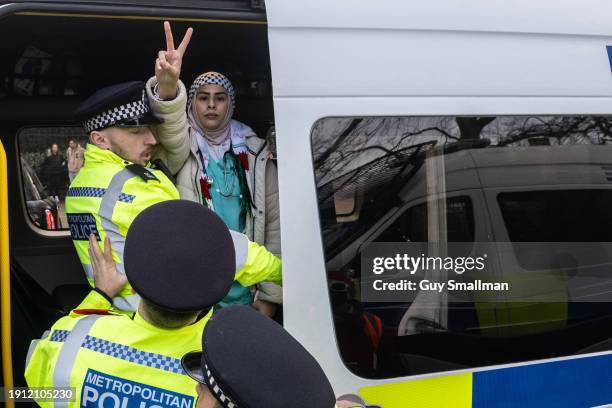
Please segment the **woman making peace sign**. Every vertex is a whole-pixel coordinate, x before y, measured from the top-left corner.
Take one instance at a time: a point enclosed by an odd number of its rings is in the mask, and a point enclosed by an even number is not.
[[[208,72],[198,76],[191,86],[187,96],[179,80],[178,92],[173,71],[167,84],[163,75],[169,56],[169,51],[160,51],[156,64],[156,77],[149,80],[148,89],[155,89],[158,97],[162,99],[173,99],[176,94],[175,102],[185,104],[189,129],[185,142],[190,150],[184,164],[177,175],[177,185],[181,198],[199,202],[216,212],[232,230],[246,234],[250,240],[265,246],[273,254],[280,256],[280,229],[277,172],[275,164],[269,160],[269,151],[265,140],[258,138],[249,126],[232,119],[235,107],[235,92],[230,80],[218,72]],[[282,288],[272,283],[260,283],[257,300],[253,302],[252,290],[235,282],[227,296],[219,306],[234,304],[251,304],[262,313],[273,317],[276,308],[275,304],[282,303]],[[178,129],[185,118],[185,110],[180,118],[177,108],[162,113],[166,122],[175,121]],[[168,50],[173,50],[172,37],[169,24],[165,23],[165,28]],[[152,104],[152,108],[155,112],[157,104]]]
[[[276,164],[269,162],[269,151],[265,141],[258,138],[250,127],[232,118],[235,107],[235,91],[229,79],[217,72],[207,72],[197,77],[189,89],[187,104],[187,116],[190,127],[190,138],[196,142],[197,147],[192,145],[192,154],[181,172],[189,171],[192,180],[197,180],[186,198],[199,200],[218,214],[230,229],[246,233],[250,239],[263,245],[275,255],[280,256],[280,229]],[[235,282],[227,297],[222,301],[221,306],[252,303],[250,290]],[[282,292],[277,285],[264,283],[260,285],[259,299],[276,303],[282,302]],[[269,315],[274,313],[269,304],[257,301],[254,306]]]

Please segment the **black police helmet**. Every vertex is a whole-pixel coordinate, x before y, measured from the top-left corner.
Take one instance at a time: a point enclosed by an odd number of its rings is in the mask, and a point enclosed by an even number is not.
[[[128,280],[136,292],[143,298],[158,306],[175,311],[195,311],[205,309],[218,303],[228,292],[233,282],[236,269],[235,251],[231,234],[222,220],[212,211],[195,202],[183,200],[168,200],[148,207],[135,218],[128,231],[125,244],[124,255],[125,269]]]
[[[202,342],[202,352],[189,353],[182,358],[183,369],[195,380],[206,385],[223,407],[252,408],[260,407],[273,408],[333,408],[335,403],[333,390],[321,367],[303,346],[278,324],[249,307],[243,306],[231,306],[222,309],[210,319],[205,329]]]

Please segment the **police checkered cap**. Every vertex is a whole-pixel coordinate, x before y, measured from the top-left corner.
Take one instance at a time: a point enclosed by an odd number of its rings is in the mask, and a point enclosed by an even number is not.
[[[204,362],[204,368],[205,380],[209,390],[213,393],[215,397],[220,403],[223,407],[228,408],[239,408],[223,391],[215,380],[208,366]]]
[[[140,118],[150,111],[149,105],[144,90],[140,99],[126,104],[117,106],[104,112],[82,123],[87,133],[95,130],[102,129],[118,124],[126,120],[131,120]]]
[[[232,108],[235,109],[235,92],[234,88],[232,84],[228,78],[222,74],[217,72],[211,71],[212,72],[207,72],[197,77],[192,84],[189,90],[187,106],[187,111],[190,112],[192,103],[193,103],[197,90],[201,87],[208,84],[218,85],[224,88],[228,93],[230,97]]]
[[[119,126],[125,124],[131,124],[134,126],[146,126],[151,124],[160,123],[159,119],[152,115],[148,100],[146,95],[144,82],[138,81],[118,84],[103,88],[96,92],[81,104],[75,113],[77,120],[81,121],[86,132],[89,133],[96,130],[101,130],[113,126]]]
[[[320,366],[304,347],[276,322],[246,306],[234,305],[223,308],[211,317],[203,334],[201,358],[201,373],[192,374],[196,371],[193,363],[186,367],[186,372],[194,378],[201,377],[221,405],[226,408],[259,406],[269,408],[284,408],[289,406],[293,408],[334,407],[335,399],[332,387]]]

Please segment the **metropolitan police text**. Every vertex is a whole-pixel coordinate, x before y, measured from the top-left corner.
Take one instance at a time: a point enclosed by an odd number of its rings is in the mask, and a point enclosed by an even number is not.
[[[191,408],[194,402],[194,398],[190,396],[155,387],[147,384],[139,383],[122,378],[116,377],[89,369],[86,375],[82,390],[81,401],[81,407],[102,408],[182,408]]]

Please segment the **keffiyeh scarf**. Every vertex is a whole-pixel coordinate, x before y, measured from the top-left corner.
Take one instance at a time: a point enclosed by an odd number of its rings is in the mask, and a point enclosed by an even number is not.
[[[231,119],[235,108],[235,93],[234,88],[229,79],[222,74],[210,71],[200,75],[194,81],[189,90],[187,104],[187,115],[190,126],[195,133],[199,149],[199,157],[202,163],[203,173],[200,182],[202,193],[208,207],[214,210],[209,189],[211,181],[206,174],[209,157],[213,157],[217,161],[221,160],[228,151],[231,155],[238,159],[236,164],[240,171],[237,175],[241,186],[241,208],[250,213],[252,204],[251,195],[250,176],[246,138],[254,133],[248,126]],[[196,110],[196,103],[197,91],[203,86],[208,84],[219,85],[225,89],[230,97],[230,105],[218,129],[210,130],[203,127]]]

